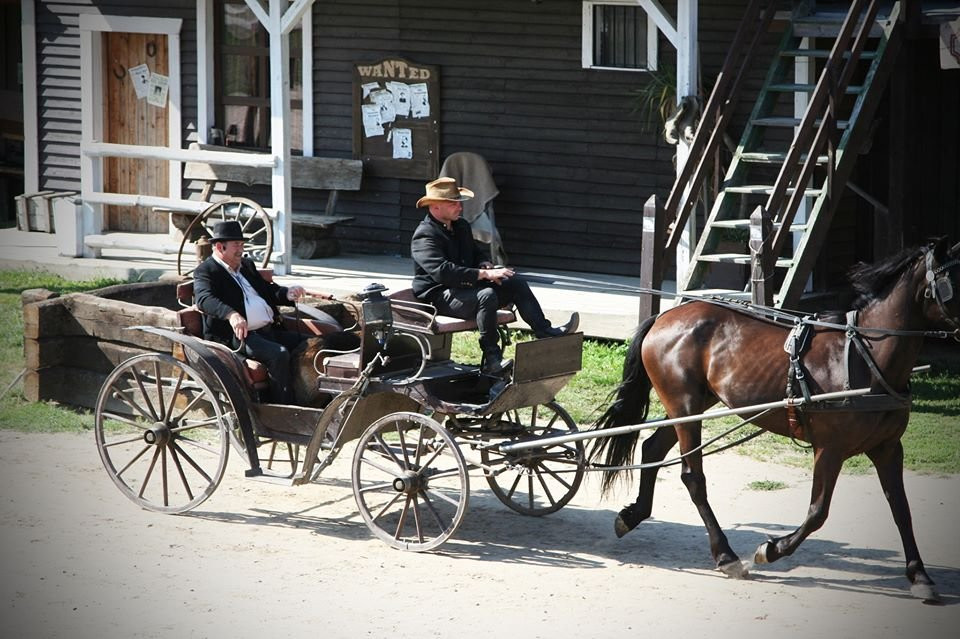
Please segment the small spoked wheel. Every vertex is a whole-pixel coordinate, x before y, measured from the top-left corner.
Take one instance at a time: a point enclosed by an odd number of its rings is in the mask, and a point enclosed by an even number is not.
[[[395,548],[416,551],[428,551],[444,543],[457,529],[465,514],[469,497],[469,483],[466,463],[456,443],[447,431],[434,420],[416,413],[400,412],[388,415],[371,424],[359,439],[353,460],[352,473],[353,492],[362,518],[377,537]]]
[[[212,238],[214,226],[219,222],[230,221],[239,221],[245,239],[244,246],[245,254],[249,257],[262,269],[268,267],[273,245],[273,229],[271,219],[262,207],[250,199],[239,197],[231,197],[213,204],[196,216],[184,232],[177,260],[178,275],[187,276],[196,268],[195,256],[185,256],[184,252],[188,243],[196,242],[203,238]]]
[[[481,449],[481,459],[484,466],[487,481],[494,494],[508,507],[524,515],[541,516],[555,512],[567,504],[577,492],[584,475],[585,452],[582,442],[572,442],[522,450],[507,455],[494,448]],[[496,416],[498,431],[510,433],[510,440],[570,434],[578,431],[575,422],[561,406],[554,402],[513,410]]]
[[[95,409],[95,434],[100,457],[112,480],[129,499],[145,509],[169,513],[180,513],[194,508],[210,496],[222,480],[229,454],[229,433],[220,402],[196,370],[168,355],[150,353],[131,358],[117,366],[102,386]]]

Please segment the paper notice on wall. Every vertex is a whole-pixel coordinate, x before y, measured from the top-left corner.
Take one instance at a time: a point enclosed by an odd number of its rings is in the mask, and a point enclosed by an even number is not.
[[[429,117],[430,113],[430,105],[429,101],[428,88],[426,83],[410,84],[410,101],[411,117],[418,118]]]
[[[393,159],[413,159],[412,131],[409,129],[396,128],[392,130],[392,137]]]
[[[361,106],[363,126],[365,137],[379,136],[384,134],[384,129],[380,117],[380,107],[376,104],[366,104]]]
[[[940,63],[942,69],[960,69],[960,19],[951,22],[941,23],[940,34]]]
[[[152,105],[160,107],[165,107],[167,99],[169,80],[167,76],[155,73],[150,75],[147,97],[147,102]]]
[[[148,96],[151,72],[146,64],[142,64],[129,68],[128,72],[137,97],[140,100]]]
[[[410,88],[406,83],[398,82],[386,82],[387,90],[392,94],[394,107],[397,117],[408,117],[410,113]]]
[[[380,119],[381,123],[385,124],[394,122],[396,118],[396,112],[394,106],[393,95],[387,89],[378,89],[370,93],[370,101],[378,106],[380,110]]]
[[[362,93],[362,99],[366,99],[370,94],[371,92],[380,88],[379,82],[370,82],[361,85]]]

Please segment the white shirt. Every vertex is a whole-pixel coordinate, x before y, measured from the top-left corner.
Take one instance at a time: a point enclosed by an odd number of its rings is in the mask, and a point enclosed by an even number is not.
[[[274,314],[270,305],[257,292],[246,278],[237,270],[233,270],[223,261],[215,255],[213,257],[234,279],[241,288],[244,298],[245,312],[248,331],[255,331],[272,323]]]

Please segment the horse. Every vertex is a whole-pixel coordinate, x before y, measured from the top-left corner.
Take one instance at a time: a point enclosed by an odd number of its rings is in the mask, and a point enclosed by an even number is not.
[[[926,335],[960,339],[960,295],[952,293],[960,284],[960,243],[952,247],[943,239],[905,251],[872,265],[857,263],[849,273],[857,297],[845,325],[805,318],[806,334],[802,346],[790,346],[788,336],[796,329],[731,304],[697,301],[681,304],[641,323],[626,354],[622,379],[614,399],[595,424],[598,430],[642,422],[647,418],[651,390],[655,390],[670,418],[700,415],[718,401],[728,407],[754,406],[791,397],[799,385],[806,396],[868,386],[885,401],[864,404],[852,400],[820,410],[781,408],[757,417],[754,423],[765,430],[809,443],[814,453],[812,492],[806,519],[792,533],[763,542],[753,555],[755,564],[770,563],[794,553],[805,538],[824,525],[840,469],[845,459],[864,452],[875,466],[904,547],[907,574],[913,595],[931,604],[940,601],[918,551],[903,480],[903,447],[901,441],[909,416],[909,379]],[[678,442],[682,459],[681,478],[707,529],[712,557],[720,571],[733,578],[748,577],[747,565],[732,550],[709,503],[701,453],[701,420],[656,429],[643,443],[639,492],[636,501],[619,512],[614,531],[620,538],[651,515],[658,464]],[[602,458],[613,468],[632,462],[639,431],[596,439],[591,449],[591,459]],[[603,490],[609,490],[618,471],[612,469],[604,474]]]

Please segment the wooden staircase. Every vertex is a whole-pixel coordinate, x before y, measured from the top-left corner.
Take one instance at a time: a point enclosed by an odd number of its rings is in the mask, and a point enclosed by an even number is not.
[[[782,307],[796,307],[829,230],[837,204],[864,142],[870,137],[874,111],[882,95],[901,40],[900,3],[894,3],[888,13],[879,16],[879,1],[855,0],[846,15],[813,14],[789,16],[788,25],[708,215],[685,278],[677,287],[689,296],[722,295]],[[690,168],[680,175],[666,206],[668,250],[675,247],[706,174],[704,162],[692,160],[713,154],[731,115],[723,110],[732,106],[757,39],[755,34],[739,73],[733,78],[730,55],[709,100],[690,152]],[[745,38],[755,29],[767,29],[773,16],[774,2],[761,11],[759,2],[753,2],[744,19],[752,22],[738,38]],[[805,97],[808,105],[802,118],[794,115],[797,94]],[[800,59],[811,71],[809,79],[794,76]],[[693,186],[684,194],[688,179]]]

